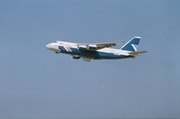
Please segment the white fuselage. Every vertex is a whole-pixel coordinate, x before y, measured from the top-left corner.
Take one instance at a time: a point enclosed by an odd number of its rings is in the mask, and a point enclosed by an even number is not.
[[[55,52],[56,53],[61,53],[68,54],[72,56],[80,57],[84,57],[92,59],[117,59],[128,58],[133,57],[128,55],[130,54],[127,54],[131,51],[119,50],[121,49],[105,48],[97,50],[86,49],[92,46],[93,47],[97,47],[93,45],[91,45],[87,47],[87,45],[80,45],[76,43],[67,42],[61,41],[57,41],[46,45],[46,48]]]

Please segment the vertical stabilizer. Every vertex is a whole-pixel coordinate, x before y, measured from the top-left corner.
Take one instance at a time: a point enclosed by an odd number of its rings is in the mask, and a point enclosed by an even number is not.
[[[138,47],[141,37],[137,36],[134,37],[130,40],[124,45],[121,47],[121,50],[132,51],[133,52],[137,51]]]

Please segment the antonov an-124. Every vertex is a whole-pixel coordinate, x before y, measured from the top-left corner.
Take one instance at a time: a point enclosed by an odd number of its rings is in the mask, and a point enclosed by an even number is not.
[[[148,51],[137,51],[138,47],[141,37],[136,36],[132,38],[132,39],[125,43],[123,42],[116,42],[98,43],[94,44],[76,43],[61,41],[57,41],[50,43],[46,45],[46,48],[58,54],[61,53],[70,55],[74,59],[78,59],[82,58],[84,61],[89,62],[93,59],[94,60],[98,60],[107,59],[109,60],[129,58],[134,58],[137,56],[138,56],[143,53],[145,53]],[[110,47],[118,45],[119,44],[124,44],[120,49],[108,48]]]

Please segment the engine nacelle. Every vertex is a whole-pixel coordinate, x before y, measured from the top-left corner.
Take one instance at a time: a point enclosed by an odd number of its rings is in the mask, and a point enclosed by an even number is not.
[[[95,46],[89,46],[88,49],[91,50],[96,50],[98,48]]]
[[[80,59],[82,57],[76,56],[72,56],[73,59]]]
[[[79,49],[82,50],[92,50],[93,51],[97,49],[96,45],[82,45],[84,46],[79,46]]]

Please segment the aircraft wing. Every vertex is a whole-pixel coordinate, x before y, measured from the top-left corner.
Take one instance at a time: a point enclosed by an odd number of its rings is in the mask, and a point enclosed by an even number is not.
[[[91,44],[79,44],[78,47],[83,49],[84,48],[87,50],[95,50],[93,51],[97,50],[109,47],[116,46],[118,44],[124,44],[124,42],[111,42],[107,43],[103,43]]]
[[[148,51],[140,51],[136,52],[131,52],[128,54],[135,57],[139,55],[147,52]]]
[[[116,46],[118,44],[124,44],[124,42],[111,42],[109,43],[100,43],[96,44],[98,50],[99,49],[100,49],[108,47]]]

